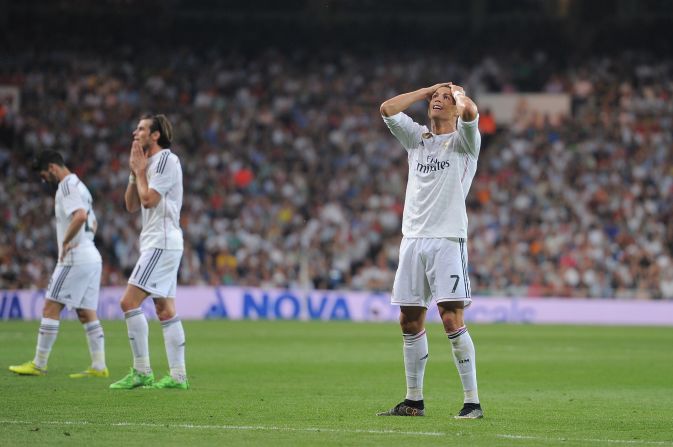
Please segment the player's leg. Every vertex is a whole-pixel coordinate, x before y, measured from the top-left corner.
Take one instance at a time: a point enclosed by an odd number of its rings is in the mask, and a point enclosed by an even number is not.
[[[82,324],[86,335],[91,361],[90,367],[83,371],[78,373],[70,374],[70,378],[109,377],[109,372],[106,366],[105,355],[105,340],[103,328],[97,316],[96,311],[89,309],[80,308],[76,310],[79,320]]]
[[[175,304],[175,300],[171,298],[155,298],[154,301],[157,315],[161,323],[170,373],[154,384],[154,388],[170,388],[185,389],[189,388],[189,384],[187,380],[185,361],[185,335],[182,323],[179,317],[176,313]]]
[[[122,308],[125,312],[132,348],[134,352],[134,370],[144,374],[139,368],[145,368],[146,374],[153,375],[149,366],[149,354],[147,350],[147,340],[148,326],[140,305],[147,296],[162,297],[155,300],[157,313],[164,325],[164,337],[167,343],[171,348],[169,355],[169,362],[175,361],[176,371],[184,370],[184,333],[180,320],[176,317],[174,299],[176,292],[178,270],[183,250],[152,249],[143,252],[129,280],[129,285],[126,293],[122,299]],[[188,388],[186,380],[181,382],[174,380],[170,384],[177,388]],[[169,375],[157,384],[168,388],[167,381],[173,377]],[[154,385],[153,378],[151,382],[144,385]],[[165,338],[168,331],[168,339]],[[144,352],[146,357],[141,356]]]
[[[446,301],[438,303],[439,312],[448,338],[451,344],[454,362],[459,374],[464,392],[464,406],[456,417],[473,419],[483,417],[483,413],[479,402],[476,371],[476,358],[474,344],[464,322],[464,303],[460,301]]]
[[[147,320],[141,307],[142,302],[149,296],[148,292],[134,285],[129,283],[122,297],[120,304],[121,308],[124,312],[127,328],[127,332],[133,356],[133,367],[128,375],[109,386],[113,389],[131,389],[142,386],[152,385],[154,382],[154,376],[151,369],[149,354],[149,329]]]
[[[43,315],[40,324],[37,341],[36,351],[34,359],[21,365],[10,366],[10,370],[18,374],[27,375],[42,375],[46,373],[48,359],[52,348],[58,334],[60,323],[60,313],[65,305],[62,301],[67,300],[67,297],[71,296],[71,289],[72,285],[77,283],[77,278],[73,281],[76,272],[72,272],[73,266],[67,265],[57,265],[50,279],[45,296],[45,301],[43,307]]]
[[[13,365],[9,367],[10,371],[22,375],[44,375],[47,371],[47,365],[50,353],[58,335],[60,323],[60,313],[64,305],[50,299],[45,299],[43,310],[43,314],[38,333],[36,349],[34,359],[20,365]]]
[[[471,296],[467,263],[467,251],[465,239],[457,238],[433,239],[431,254],[427,271],[428,277],[435,296],[446,334],[451,343],[454,361],[459,374],[464,391],[464,406],[457,417],[466,418],[473,418],[482,417],[482,413],[477,392],[476,363],[474,344],[464,323],[464,310],[471,302]]]
[[[403,336],[403,352],[407,390],[405,398],[405,405],[424,411],[423,386],[425,368],[429,354],[428,349],[427,335],[424,326],[426,311],[425,307],[409,307],[405,306],[400,308],[400,324]]]
[[[400,325],[403,337],[403,352],[407,390],[405,400],[389,410],[377,414],[381,416],[424,416],[423,386],[424,374],[428,356],[428,344],[424,325],[428,299],[431,297],[424,271],[424,266],[419,253],[420,249],[420,241],[403,239],[400,249],[400,259],[393,286],[392,304],[400,306]]]
[[[147,319],[141,307],[142,303],[149,295],[148,291],[143,290],[129,283],[120,303],[122,311],[124,312],[128,335],[133,355],[133,368],[141,374],[151,374],[151,369],[149,353],[149,329]]]
[[[424,416],[423,386],[424,374],[428,356],[428,346],[426,332],[424,326],[426,311],[425,307],[411,306],[401,306],[400,311],[400,325],[403,336],[403,350],[406,384],[407,389],[405,399],[393,408],[377,414],[381,416]]]
[[[105,357],[105,341],[103,329],[96,313],[98,307],[102,267],[102,263],[89,263],[73,266],[79,280],[72,286],[70,302],[75,309],[79,319],[84,328],[91,358],[91,363],[90,367],[81,372],[70,374],[70,378],[109,377],[109,373],[106,366]]]

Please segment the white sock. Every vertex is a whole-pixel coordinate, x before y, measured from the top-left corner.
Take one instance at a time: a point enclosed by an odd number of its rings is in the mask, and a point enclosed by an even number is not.
[[[91,369],[102,370],[106,369],[105,354],[105,341],[103,329],[99,320],[95,320],[95,321],[84,323],[83,326],[85,330],[90,354],[92,362]]]
[[[406,399],[416,401],[423,400],[423,385],[425,366],[427,362],[428,354],[428,346],[426,332],[424,328],[419,334],[403,334],[404,343],[403,346],[404,360],[407,390]]]
[[[476,358],[474,345],[465,325],[456,331],[447,335],[452,345],[452,350],[455,364],[461,379],[464,392],[464,403],[479,403],[477,387],[476,368]]]
[[[36,352],[33,362],[39,368],[46,368],[51,350],[56,339],[59,331],[60,322],[61,321],[43,317],[40,324],[37,341]]]
[[[129,339],[133,355],[133,366],[140,374],[148,374],[151,372],[148,343],[149,331],[147,320],[141,308],[136,308],[124,313],[125,315]]]
[[[173,318],[161,322],[163,332],[164,340],[171,377],[178,382],[185,382],[187,378],[186,376],[185,357],[185,335],[181,321],[176,314]]]

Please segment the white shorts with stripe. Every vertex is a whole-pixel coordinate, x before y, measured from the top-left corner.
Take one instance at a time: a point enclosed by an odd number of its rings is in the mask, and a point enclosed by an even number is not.
[[[391,299],[392,305],[429,307],[433,298],[436,302],[457,301],[462,301],[466,307],[472,303],[468,267],[467,246],[465,238],[403,238],[401,243],[399,262],[395,277]]]
[[[101,262],[72,265],[57,265],[50,279],[45,298],[58,302],[64,305],[69,309],[82,309],[97,310],[99,298],[102,264]]]
[[[177,279],[177,275],[183,251],[181,250],[174,250],[151,248],[141,252],[140,257],[128,281],[128,283],[133,285],[145,291],[158,298],[175,298],[176,294]]]

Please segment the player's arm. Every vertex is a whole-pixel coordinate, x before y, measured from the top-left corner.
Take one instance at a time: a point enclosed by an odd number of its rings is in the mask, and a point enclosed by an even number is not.
[[[449,86],[451,83],[439,83],[441,84],[436,84],[430,87],[422,88],[418,90],[398,95],[383,102],[380,107],[380,112],[382,116],[389,117],[397,114],[405,110],[418,101],[425,100],[429,100],[434,92],[439,88],[443,86]]]
[[[143,150],[139,142],[133,141],[129,164],[135,178],[135,184],[130,180],[125,194],[125,198],[127,209],[131,212],[137,211],[141,205],[146,208],[153,208],[161,201],[161,195],[154,189],[148,186],[147,171],[148,159],[147,155]]]
[[[451,84],[450,86],[453,98],[456,102],[456,106],[458,110],[460,116],[462,120],[466,122],[470,122],[477,118],[478,114],[478,110],[476,104],[467,96],[466,96],[463,88],[457,85]]]
[[[142,150],[135,141],[132,145],[129,161],[129,167],[131,171],[128,184],[124,195],[126,208],[128,212],[133,213],[137,212],[140,208],[141,203],[137,186],[137,178],[136,171],[143,158],[145,159],[145,166],[147,162]]]
[[[158,205],[161,199],[161,194],[154,189],[149,187],[148,179],[147,178],[146,169],[143,169],[136,173],[136,183],[139,200],[144,208],[153,208]]]
[[[137,180],[135,174],[131,174],[129,180],[126,190],[124,195],[126,208],[128,212],[133,213],[137,212],[140,208],[140,199],[138,193],[137,184]]]
[[[478,156],[481,144],[481,137],[478,128],[478,110],[476,104],[470,98],[466,96],[462,87],[451,84],[452,95],[455,100],[460,119],[458,125],[458,134],[462,142],[463,149],[474,156]]]
[[[62,244],[62,247],[60,260],[62,261],[67,253],[73,248],[75,247],[71,245],[72,239],[77,235],[80,230],[87,220],[87,216],[86,212],[83,208],[79,208],[74,211],[71,215],[71,220],[66,230]]]

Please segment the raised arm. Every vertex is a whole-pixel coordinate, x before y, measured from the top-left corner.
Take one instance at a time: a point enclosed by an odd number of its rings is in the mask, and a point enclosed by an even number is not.
[[[140,202],[144,208],[153,208],[157,206],[161,200],[161,194],[154,189],[149,187],[149,183],[147,177],[146,169],[142,169],[136,173],[137,181],[136,185],[137,185],[138,194]]]
[[[127,209],[130,213],[137,211],[141,205],[146,208],[153,208],[160,202],[161,196],[157,191],[149,187],[146,173],[148,161],[147,157],[138,141],[133,141],[129,164],[132,172],[125,195],[125,200]]]
[[[461,86],[455,85],[450,83],[450,87],[452,92],[452,96],[454,97],[459,114],[459,115],[463,121],[468,122],[472,121],[476,118],[478,114],[478,110],[476,105],[469,97],[465,95],[464,90]]]
[[[389,99],[382,103],[380,107],[380,112],[382,116],[387,117],[395,115],[405,110],[414,103],[421,100],[429,100],[433,93],[439,88],[443,86],[450,86],[450,83],[440,83],[435,85],[399,95]]]

